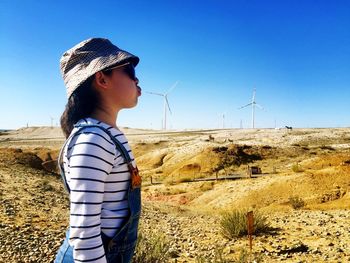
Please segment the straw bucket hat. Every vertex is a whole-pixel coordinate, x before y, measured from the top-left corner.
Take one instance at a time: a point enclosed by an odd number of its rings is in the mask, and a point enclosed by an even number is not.
[[[63,54],[60,60],[60,69],[67,91],[67,97],[69,98],[76,89],[81,85],[90,77],[96,73],[107,68],[128,62],[132,63],[135,67],[139,61],[138,57],[113,45],[108,39],[100,38],[91,38],[81,42],[70,49]]]

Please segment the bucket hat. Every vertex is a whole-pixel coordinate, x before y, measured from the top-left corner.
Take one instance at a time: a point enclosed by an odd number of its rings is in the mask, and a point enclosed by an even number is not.
[[[90,38],[79,43],[64,53],[60,60],[60,69],[67,91],[67,97],[69,98],[77,88],[83,84],[87,79],[96,73],[107,68],[128,62],[132,63],[135,67],[138,63],[140,58],[132,54],[119,48],[113,44],[108,39],[102,38]]]

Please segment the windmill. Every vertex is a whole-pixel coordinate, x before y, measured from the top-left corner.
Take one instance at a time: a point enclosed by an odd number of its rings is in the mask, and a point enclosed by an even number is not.
[[[221,126],[223,130],[225,127],[225,119],[227,112],[222,112],[224,113],[218,114],[219,118],[219,125],[218,123],[219,129]]]
[[[225,113],[223,113],[222,116],[222,127],[224,130],[225,126]]]
[[[166,120],[167,114],[167,107],[171,115],[172,113],[169,105],[168,98],[168,94],[177,86],[178,82],[177,80],[173,85],[166,93],[162,94],[163,93],[147,92],[148,93],[154,95],[160,96],[163,97],[164,101],[164,111],[163,116],[162,129],[166,130],[166,126],[167,124]]]
[[[237,109],[241,109],[249,106],[252,106],[252,127],[253,129],[255,128],[254,124],[255,126],[255,107],[257,107],[263,110],[263,107],[256,103],[255,98],[256,93],[256,89],[254,87],[252,101],[246,105],[243,106]]]
[[[55,118],[51,116],[50,115],[51,123],[51,129],[53,126],[53,122]]]

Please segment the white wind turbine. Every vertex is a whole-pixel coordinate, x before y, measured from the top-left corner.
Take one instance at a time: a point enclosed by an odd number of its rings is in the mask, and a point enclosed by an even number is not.
[[[255,107],[257,107],[263,110],[263,107],[256,103],[255,98],[256,92],[256,88],[254,88],[253,93],[252,101],[246,105],[243,106],[237,109],[241,109],[249,106],[252,106],[252,127],[254,130],[255,126]]]
[[[164,98],[164,115],[162,125],[162,129],[166,130],[166,126],[167,124],[166,120],[167,114],[167,107],[169,110],[170,114],[172,114],[169,104],[168,99],[168,94],[177,86],[178,82],[177,80],[173,85],[166,93],[162,94],[163,93],[147,92],[148,93],[154,95],[160,96]]]
[[[221,126],[223,130],[225,127],[225,119],[227,116],[226,117],[227,113],[228,112],[224,112],[220,114],[218,114],[219,120],[218,125],[219,129]]]
[[[51,125],[52,128],[53,126],[53,122],[55,118],[50,115]]]

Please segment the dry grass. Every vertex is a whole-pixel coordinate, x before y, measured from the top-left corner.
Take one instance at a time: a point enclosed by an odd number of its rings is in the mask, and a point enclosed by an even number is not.
[[[204,192],[207,191],[212,190],[214,187],[214,182],[205,182],[201,184],[199,188],[200,188],[200,190]]]
[[[305,203],[303,199],[297,196],[293,196],[289,198],[289,201],[290,205],[294,208],[292,209],[299,209],[304,207],[305,205]]]
[[[229,239],[233,239],[235,238],[244,236],[248,234],[247,223],[247,214],[248,210],[246,209],[244,210],[235,210],[223,213],[222,217],[220,222],[221,232],[223,236]],[[271,231],[271,227],[270,227],[266,217],[258,211],[254,211],[254,233],[255,235],[263,233],[268,233]]]
[[[157,263],[168,262],[170,245],[169,241],[164,234],[155,232],[151,232],[147,235],[143,235],[142,225],[139,229],[139,233],[136,250],[132,262],[135,263]]]

